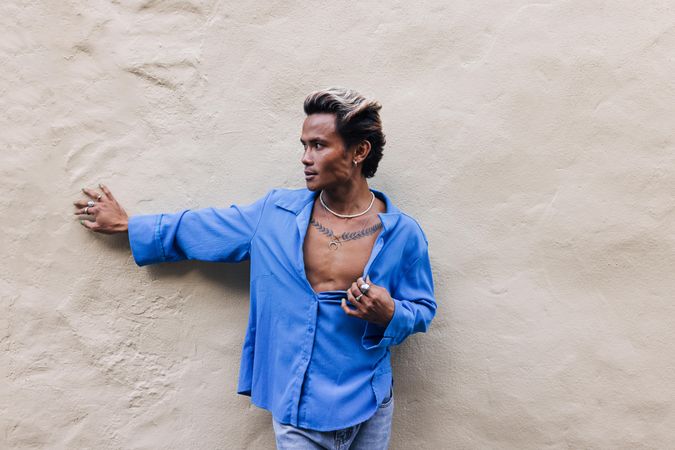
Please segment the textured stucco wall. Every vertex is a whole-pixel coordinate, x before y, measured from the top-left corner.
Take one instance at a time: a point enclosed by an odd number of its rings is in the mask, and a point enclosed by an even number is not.
[[[136,268],[125,237],[88,234],[70,215],[80,187],[106,182],[131,215],[253,201],[274,186],[303,187],[298,139],[303,118],[301,103],[308,91],[331,85],[348,86],[379,99],[389,146],[373,184],[421,222],[430,240],[439,311],[429,333],[415,336],[393,350],[396,402],[392,449],[667,449],[675,442],[675,354],[672,350],[675,282],[674,137],[675,3],[664,1],[598,1],[252,2],[152,0],[0,2],[2,118],[0,306],[0,448],[274,448],[270,416],[235,393],[240,353],[248,311],[248,266],[185,263]]]

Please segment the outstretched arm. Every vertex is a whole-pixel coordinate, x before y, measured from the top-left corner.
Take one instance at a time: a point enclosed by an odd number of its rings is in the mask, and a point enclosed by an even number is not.
[[[206,208],[195,210],[188,209],[174,213],[164,214],[135,215],[128,217],[124,209],[120,206],[106,187],[100,186],[104,193],[86,189],[82,190],[92,200],[89,207],[86,200],[80,200],[75,203],[79,208],[76,214],[86,214],[93,216],[93,220],[81,220],[83,225],[93,231],[110,234],[128,231],[130,245],[135,262],[140,266],[155,263],[177,261],[187,259],[227,262],[238,262],[248,259],[250,252],[250,246],[260,221],[265,204],[272,191],[266,196],[249,205],[243,206],[232,205],[228,208]]]

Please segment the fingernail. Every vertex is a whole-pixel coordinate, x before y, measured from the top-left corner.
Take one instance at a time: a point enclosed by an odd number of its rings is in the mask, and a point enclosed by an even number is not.
[[[79,220],[80,224],[84,225],[83,224],[83,220]]]
[[[99,183],[98,185],[100,189],[101,188],[103,187],[102,184]]]

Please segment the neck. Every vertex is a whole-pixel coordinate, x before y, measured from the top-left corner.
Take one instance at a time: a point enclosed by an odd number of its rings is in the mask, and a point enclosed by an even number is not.
[[[372,195],[367,182],[365,178],[362,177],[354,182],[347,183],[336,187],[327,188],[323,190],[323,198],[326,203],[332,210],[341,214],[353,214],[361,212],[369,206],[372,199]]]

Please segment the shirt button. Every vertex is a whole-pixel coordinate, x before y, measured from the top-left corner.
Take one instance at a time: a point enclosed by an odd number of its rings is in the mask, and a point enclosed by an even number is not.
[[[308,330],[311,334],[314,330],[313,327],[309,327]]]

